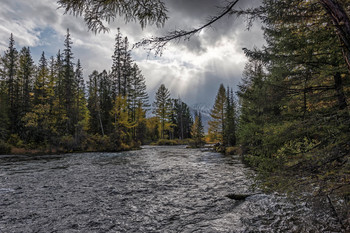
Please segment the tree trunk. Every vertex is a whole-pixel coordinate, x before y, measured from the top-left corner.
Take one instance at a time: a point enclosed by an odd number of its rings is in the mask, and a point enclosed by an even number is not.
[[[337,1],[335,0],[319,0],[319,1],[323,6],[327,12],[330,16],[334,25],[336,28],[337,33],[343,45],[343,55],[349,71],[350,73],[350,19],[342,5]]]

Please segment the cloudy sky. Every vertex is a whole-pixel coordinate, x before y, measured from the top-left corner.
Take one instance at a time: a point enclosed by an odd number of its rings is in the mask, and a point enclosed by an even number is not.
[[[96,35],[88,30],[82,19],[63,14],[63,10],[58,8],[55,0],[1,0],[0,17],[0,51],[1,55],[7,49],[9,35],[13,33],[17,49],[29,45],[36,63],[44,50],[47,57],[55,56],[59,49],[63,50],[63,43],[67,28],[69,28],[73,42],[73,52],[76,59],[80,58],[84,71],[84,75],[86,79],[93,70],[110,70],[116,31],[119,26],[123,35],[128,37],[130,42],[134,43],[144,38],[164,35],[165,32],[177,29],[191,29],[205,23],[208,16],[214,16],[218,11],[217,6],[221,5],[224,1],[214,0],[165,0],[170,17],[164,28],[148,27],[142,30],[140,26],[134,23],[126,24],[121,20],[110,24],[110,32]],[[248,32],[244,20],[233,17],[228,17],[222,19],[212,27],[204,30],[189,41],[169,44],[161,57],[147,56],[147,51],[141,48],[132,51],[133,58],[142,70],[145,77],[151,101],[154,97],[154,93],[162,82],[168,88],[174,98],[180,97],[189,105],[201,103],[211,106],[214,101],[218,88],[221,83],[235,88],[240,81],[246,60],[241,48],[248,48],[261,47],[264,42],[262,33],[259,24],[255,24]],[[242,0],[236,8],[243,8],[252,7],[258,1],[254,0]]]

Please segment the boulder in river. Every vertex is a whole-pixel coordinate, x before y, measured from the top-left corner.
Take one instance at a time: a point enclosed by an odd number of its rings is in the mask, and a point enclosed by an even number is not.
[[[244,200],[249,197],[255,194],[229,194],[225,196],[228,198],[234,200],[241,201],[239,200]]]

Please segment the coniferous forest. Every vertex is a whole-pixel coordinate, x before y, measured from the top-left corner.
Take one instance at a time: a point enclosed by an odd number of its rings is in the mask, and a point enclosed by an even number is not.
[[[183,140],[192,138],[193,117],[187,104],[178,99],[171,99],[169,90],[162,84],[156,94],[156,101],[150,105],[147,93],[145,79],[137,65],[132,59],[128,38],[123,36],[119,29],[116,36],[111,70],[99,72],[95,70],[88,77],[88,82],[84,81],[82,61],[75,59],[72,49],[73,43],[68,29],[63,50],[58,52],[56,57],[47,58],[43,52],[38,64],[34,63],[29,47],[24,47],[18,52],[15,46],[14,35],[10,36],[8,49],[1,58],[0,101],[1,108],[0,131],[0,153],[11,153],[47,152],[98,151],[119,151],[139,148],[142,143],[179,144],[171,139]],[[201,122],[197,121],[197,141],[196,145],[202,145],[204,132]],[[153,114],[154,117],[146,118],[147,111]]]

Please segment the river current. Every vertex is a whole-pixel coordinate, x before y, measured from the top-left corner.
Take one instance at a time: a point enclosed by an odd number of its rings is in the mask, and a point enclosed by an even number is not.
[[[150,232],[339,232],[337,223],[330,213],[312,210],[307,202],[293,202],[284,197],[250,190],[252,171],[241,163],[239,158],[226,156],[206,150],[196,149],[187,149],[183,146],[169,147],[147,147],[137,151],[118,153],[89,153],[62,155],[32,156],[0,156],[0,232],[44,232]],[[247,193],[254,194],[243,201],[231,200],[225,196],[234,193],[243,194]]]

